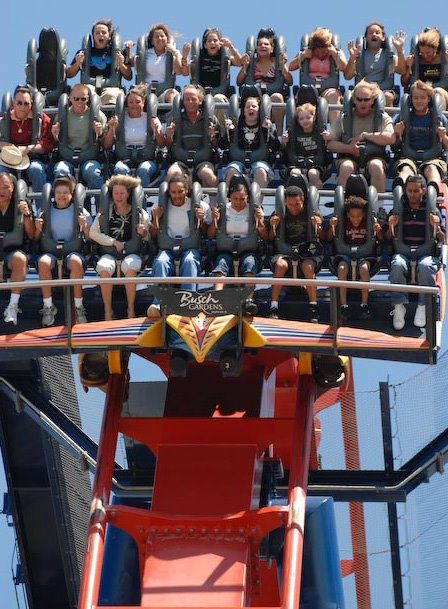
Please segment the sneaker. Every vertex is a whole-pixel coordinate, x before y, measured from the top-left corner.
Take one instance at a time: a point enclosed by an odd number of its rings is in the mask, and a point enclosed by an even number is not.
[[[155,304],[153,303],[148,307],[147,312],[147,316],[151,318],[159,318],[161,317],[160,306],[159,304]]]
[[[309,321],[312,323],[318,323],[319,321],[318,312],[318,308],[317,304],[310,304],[308,309],[309,313]]]
[[[350,318],[350,314],[348,305],[341,305],[340,309],[340,313],[342,321],[348,321]]]
[[[278,307],[274,306],[271,306],[269,313],[269,318],[272,319],[279,319],[279,312]]]
[[[13,325],[17,325],[17,319],[18,313],[19,313],[23,312],[19,308],[17,304],[9,304],[7,308],[5,309],[4,314],[4,319],[6,323],[12,323]]]
[[[243,314],[245,315],[254,316],[258,313],[258,308],[255,302],[251,299],[247,299],[244,304]]]
[[[359,311],[359,319],[362,320],[368,320],[372,318],[371,313],[368,304],[360,304]]]
[[[405,324],[406,307],[402,304],[396,304],[390,314],[393,316],[393,326],[395,330],[402,330]]]
[[[75,323],[87,323],[86,311],[83,305],[82,305],[78,307],[75,307]]]
[[[425,327],[426,323],[426,309],[424,304],[417,306],[414,318],[414,322],[413,322],[415,326],[421,328]]]
[[[50,326],[54,324],[56,313],[57,315],[57,310],[56,306],[52,304],[51,306],[44,306],[39,312],[42,316],[42,326],[46,327]]]

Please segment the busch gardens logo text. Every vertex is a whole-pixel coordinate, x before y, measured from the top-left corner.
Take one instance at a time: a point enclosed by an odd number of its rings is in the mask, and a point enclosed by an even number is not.
[[[179,305],[181,309],[187,309],[191,313],[196,313],[203,312],[205,315],[210,316],[226,314],[224,303],[220,302],[220,299],[215,297],[210,293],[200,294],[196,292],[184,291],[179,291],[175,293],[180,297]]]
[[[200,292],[181,289],[170,286],[153,286],[151,292],[159,299],[162,306],[167,315],[174,314],[189,317],[194,317],[200,314],[210,317],[226,315],[238,315],[241,311],[242,305],[252,292],[253,287],[244,285],[221,290],[211,290]]]

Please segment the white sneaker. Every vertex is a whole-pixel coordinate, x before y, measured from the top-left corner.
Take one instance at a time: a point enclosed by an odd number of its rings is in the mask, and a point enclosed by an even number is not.
[[[23,312],[19,308],[17,304],[9,304],[7,308],[5,309],[4,314],[4,319],[6,323],[12,323],[13,325],[17,325],[17,319],[18,313],[19,313]]]
[[[402,304],[397,304],[392,311],[391,314],[393,317],[393,326],[395,330],[402,330],[405,324],[406,307]]]
[[[413,322],[415,326],[421,328],[425,327],[426,323],[426,308],[424,304],[416,306],[416,310],[414,320],[414,322]]]
[[[86,311],[83,305],[82,305],[78,307],[75,307],[75,323],[87,323]]]
[[[151,318],[159,318],[161,317],[160,306],[159,304],[152,304],[148,307],[147,312],[147,316]]]
[[[42,326],[46,327],[50,326],[54,324],[56,313],[57,315],[57,310],[56,306],[52,304],[51,306],[45,306],[38,312],[43,315],[42,316]]]

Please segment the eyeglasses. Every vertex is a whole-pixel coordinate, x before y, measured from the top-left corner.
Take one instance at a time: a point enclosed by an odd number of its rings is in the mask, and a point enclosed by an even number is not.
[[[368,102],[372,101],[372,98],[360,97],[357,96],[355,97],[356,101],[361,102]]]
[[[31,102],[27,101],[17,100],[15,100],[18,106],[23,106],[28,107],[26,106],[31,106]]]
[[[73,100],[77,102],[79,101],[86,102],[88,99],[89,98],[85,96],[81,97],[77,97],[75,96],[74,95]]]

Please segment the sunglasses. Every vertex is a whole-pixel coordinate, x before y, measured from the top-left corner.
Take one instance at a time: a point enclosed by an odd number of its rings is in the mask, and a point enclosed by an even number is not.
[[[86,102],[88,99],[89,98],[85,96],[81,97],[77,97],[75,96],[74,95],[73,100],[77,102],[79,101]]]
[[[368,102],[372,101],[372,98],[360,97],[357,96],[355,97],[356,101],[361,102]]]
[[[17,105],[22,106],[26,106],[24,107],[31,106],[31,102],[28,101],[16,100]]]

